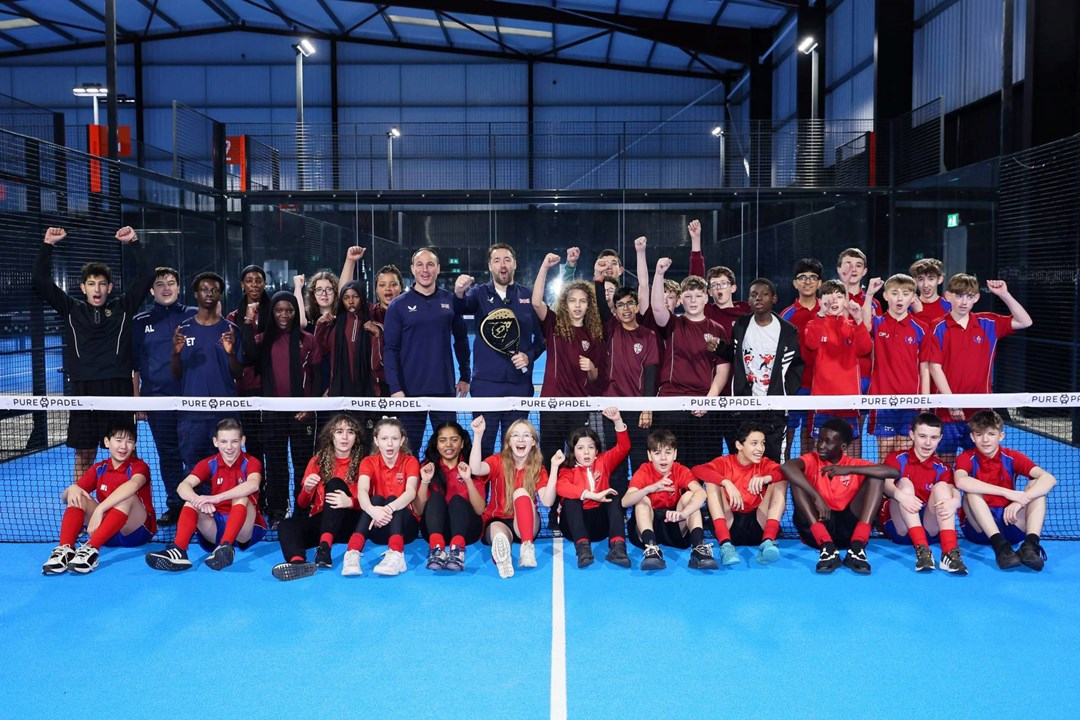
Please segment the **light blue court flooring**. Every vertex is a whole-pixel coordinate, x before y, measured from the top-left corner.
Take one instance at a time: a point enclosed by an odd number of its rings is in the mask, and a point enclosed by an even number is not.
[[[704,574],[686,569],[686,552],[668,552],[669,569],[650,576],[601,564],[578,571],[572,550],[561,542],[563,587],[558,593],[551,540],[540,542],[540,567],[501,581],[482,547],[470,546],[467,571],[455,577],[422,570],[423,543],[408,545],[409,572],[394,579],[370,574],[380,554],[374,547],[364,556],[364,577],[340,578],[340,547],[335,548],[336,568],[302,581],[279,583],[269,573],[280,556],[275,543],[263,543],[218,574],[200,565],[201,551],[193,550],[197,568],[177,575],[154,573],[143,563],[142,550],[105,550],[99,570],[87,576],[43,577],[38,569],[52,547],[44,544],[0,544],[0,718],[254,718],[258,717],[481,718],[548,718],[564,704],[569,718],[945,718],[1075,718],[1080,702],[1080,606],[1080,543],[1046,542],[1049,560],[1044,573],[997,571],[990,550],[961,544],[973,573],[967,578],[913,573],[911,551],[872,540],[873,576],[861,578],[842,568],[833,576],[814,575],[815,553],[791,540],[782,541],[783,559],[769,568],[748,561],[733,569]],[[565,676],[552,674],[552,626],[565,629]]]

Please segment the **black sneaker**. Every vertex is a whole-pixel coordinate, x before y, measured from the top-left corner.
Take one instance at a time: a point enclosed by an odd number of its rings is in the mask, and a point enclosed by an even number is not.
[[[314,565],[318,568],[333,568],[331,548],[326,542],[321,542],[317,547],[314,558]]]
[[[712,543],[708,544],[699,544],[692,549],[689,561],[689,568],[693,569],[712,570],[718,569],[718,564],[713,555],[712,548]]]
[[[464,570],[465,564],[465,549],[455,545],[451,545],[445,553],[445,569],[452,572],[459,572]]]
[[[959,548],[955,548],[943,554],[940,560],[939,567],[947,573],[962,575],[968,575],[968,569],[962,560]]]
[[[995,549],[995,556],[998,567],[1004,570],[1012,569],[1018,567],[1022,564],[1022,560],[1012,548],[1012,547],[1004,543]]]
[[[274,566],[272,570],[272,575],[280,581],[290,581],[309,577],[314,575],[317,571],[317,567],[315,563],[305,562],[285,562]]]
[[[431,547],[427,556],[426,568],[431,571],[438,571],[446,569],[446,554],[441,546]]]
[[[819,560],[816,566],[816,572],[823,574],[831,573],[840,567],[841,563],[838,552],[834,544],[828,543],[820,549],[819,556]]]
[[[232,564],[235,556],[235,550],[231,544],[221,544],[216,547],[207,557],[204,562],[211,569],[219,571]]]
[[[935,568],[935,563],[930,548],[926,545],[916,545],[914,549],[916,554],[916,563],[915,568],[917,572],[928,571],[933,571]]]
[[[615,541],[610,544],[608,553],[606,555],[605,560],[620,567],[631,568],[631,562],[627,553],[625,541]]]
[[[871,566],[866,557],[865,546],[861,543],[853,543],[845,555],[842,563],[858,574],[871,574]]]
[[[167,527],[176,526],[180,512],[181,509],[169,507],[162,515],[157,518],[157,525],[163,527]]]
[[[1017,554],[1021,563],[1027,567],[1037,572],[1042,570],[1044,566],[1046,558],[1046,554],[1041,545],[1036,542],[1025,539],[1017,550]]]
[[[644,571],[652,571],[666,569],[666,564],[662,551],[658,545],[650,544],[645,547],[642,561],[639,568]]]
[[[168,544],[163,550],[149,553],[145,556],[148,566],[156,570],[174,572],[186,570],[191,568],[192,564],[188,557],[187,552],[174,544]]]
[[[579,568],[585,568],[594,563],[594,557],[590,543],[586,542],[575,543],[575,550],[577,557],[577,563]]]

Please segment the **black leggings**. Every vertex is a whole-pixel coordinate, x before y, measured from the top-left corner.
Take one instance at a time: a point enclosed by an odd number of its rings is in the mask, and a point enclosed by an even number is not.
[[[563,499],[559,525],[562,534],[573,542],[586,539],[593,542],[608,538],[625,537],[625,512],[618,501],[602,503],[597,507],[584,510],[583,501],[574,499]]]
[[[445,541],[449,542],[450,538],[461,535],[467,545],[479,541],[483,528],[482,517],[476,513],[467,499],[460,495],[452,497],[448,503],[445,494],[438,492],[431,492],[425,506],[421,526],[421,532],[425,540],[430,540],[430,536],[434,534],[442,535]]]
[[[303,474],[308,460],[314,452],[315,424],[314,415],[305,421],[298,421],[291,413],[264,413],[263,442],[265,457],[265,471],[260,495],[267,511],[284,514],[289,508],[291,486],[293,498],[298,497],[303,481]],[[291,464],[289,459],[291,446]]]
[[[419,525],[410,508],[407,507],[394,512],[391,521],[383,527],[370,527],[373,519],[366,511],[360,511],[359,518],[355,526],[355,532],[361,534],[369,541],[385,545],[393,535],[402,535],[406,544],[418,536]],[[383,506],[396,500],[396,495],[385,498],[379,496],[370,496],[371,505],[378,506]]]
[[[304,550],[318,546],[321,535],[325,533],[333,534],[335,543],[347,542],[361,512],[352,508],[340,509],[324,504],[321,512],[312,516],[296,515],[281,522],[278,527],[278,536],[283,556],[288,561],[295,557],[304,556]],[[347,485],[341,478],[332,478],[325,486],[326,495],[339,489],[352,497]]]

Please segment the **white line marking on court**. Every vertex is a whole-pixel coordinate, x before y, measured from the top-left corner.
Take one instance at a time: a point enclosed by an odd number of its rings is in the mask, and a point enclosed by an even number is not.
[[[566,644],[565,621],[563,539],[557,536],[553,541],[552,602],[551,682],[550,689],[550,716],[552,720],[567,720],[566,665]]]

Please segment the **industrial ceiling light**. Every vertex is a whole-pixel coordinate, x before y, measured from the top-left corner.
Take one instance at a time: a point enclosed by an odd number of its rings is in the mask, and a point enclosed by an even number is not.
[[[304,57],[308,57],[316,53],[316,49],[309,39],[303,37],[293,48]]]
[[[82,85],[74,87],[72,91],[75,96],[86,97],[96,97],[100,98],[108,96],[108,89],[99,83],[83,83]]]
[[[723,128],[717,124],[711,131],[711,135],[714,137],[721,137],[724,133]]]
[[[397,138],[401,136],[400,131],[396,127],[392,127],[387,133],[388,137],[393,138]]]
[[[799,43],[797,50],[804,54],[810,54],[819,46],[813,36],[808,36]]]

